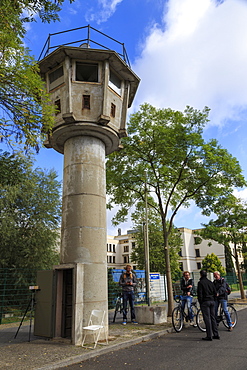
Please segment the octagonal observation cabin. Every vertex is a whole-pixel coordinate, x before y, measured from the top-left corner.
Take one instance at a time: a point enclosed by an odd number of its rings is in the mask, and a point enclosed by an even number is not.
[[[121,137],[127,136],[126,129],[126,123],[127,109],[131,106],[139,84],[140,80],[131,69],[127,54],[123,43],[121,43],[88,25],[87,26],[56,33],[50,34],[44,46],[39,58],[40,73],[45,82],[52,102],[56,107],[55,125],[45,144],[47,148],[53,148],[63,154],[65,141],[72,136],[87,135],[97,137],[105,143],[107,155],[119,148]],[[75,34],[79,34],[77,41],[70,41]],[[52,46],[52,41],[56,40],[56,45]],[[102,45],[107,42],[108,47]],[[96,36],[93,40],[91,35]]]

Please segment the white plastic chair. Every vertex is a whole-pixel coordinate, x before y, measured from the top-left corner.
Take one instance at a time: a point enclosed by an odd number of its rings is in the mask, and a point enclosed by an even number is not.
[[[106,343],[98,343],[104,345],[108,344],[108,337],[107,339],[105,324],[104,326],[105,311],[101,310],[92,310],[91,314],[89,319],[88,326],[83,327],[84,333],[82,344],[82,347],[91,349],[95,349],[99,339],[102,329],[103,329],[105,335],[105,339]],[[84,345],[86,336],[91,333],[93,335],[94,341],[94,346],[92,347],[86,346]]]

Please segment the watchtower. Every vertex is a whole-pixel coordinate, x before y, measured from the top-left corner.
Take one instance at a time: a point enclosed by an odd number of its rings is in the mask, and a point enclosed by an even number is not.
[[[130,68],[124,46],[122,55],[115,51],[106,48],[94,42],[89,36],[89,31],[93,29],[88,26],[80,29],[88,29],[88,38],[79,41],[80,46],[63,45],[56,47],[51,53],[50,40],[50,34],[46,55],[39,63],[41,74],[44,80],[52,102],[56,107],[55,125],[45,144],[46,148],[52,148],[64,155],[61,243],[61,256],[60,265],[55,267],[56,275],[56,295],[55,336],[71,336],[73,344],[80,344],[82,333],[80,328],[87,323],[91,311],[96,308],[108,312],[107,285],[106,214],[106,197],[105,156],[117,150],[120,145],[120,138],[126,136],[126,123],[127,109],[131,106],[139,83],[139,79]],[[97,46],[92,47],[92,43]]]

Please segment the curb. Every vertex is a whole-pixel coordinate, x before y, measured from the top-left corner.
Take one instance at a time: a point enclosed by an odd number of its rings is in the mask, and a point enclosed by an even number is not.
[[[144,342],[163,336],[174,331],[172,327],[167,329],[157,332],[145,335],[122,343],[114,344],[105,348],[94,350],[91,352],[86,353],[81,355],[70,357],[69,358],[58,361],[58,362],[41,367],[40,367],[35,370],[44,370],[57,369],[70,365],[76,364],[82,361],[84,361],[97,356],[121,349],[122,349]]]

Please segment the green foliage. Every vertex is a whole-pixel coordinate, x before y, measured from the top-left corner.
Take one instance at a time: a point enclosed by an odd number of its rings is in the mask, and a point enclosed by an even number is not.
[[[219,199],[217,203],[214,206],[214,211],[218,217],[215,221],[211,220],[204,230],[204,234],[224,245],[227,265],[227,271],[231,271],[233,264],[230,258],[231,255],[234,258],[240,287],[241,298],[244,299],[245,295],[241,271],[241,267],[239,259],[239,253],[242,252],[246,262],[247,222],[247,203],[239,199],[232,195],[228,195]],[[234,248],[232,252],[231,246]]]
[[[234,186],[241,187],[246,185],[239,163],[233,156],[220,146],[215,139],[205,142],[202,135],[204,126],[208,123],[209,108],[205,108],[202,112],[187,106],[184,112],[174,111],[170,109],[158,109],[148,104],[143,104],[138,112],[133,114],[130,118],[128,129],[129,137],[122,139],[123,149],[110,155],[107,162],[107,190],[109,197],[109,208],[118,205],[119,210],[113,220],[114,224],[126,221],[129,210],[139,201],[145,201],[145,181],[149,188],[149,192],[153,201],[148,203],[161,218],[164,246],[166,264],[166,273],[168,285],[168,296],[169,300],[168,315],[171,315],[172,303],[172,285],[169,246],[169,235],[172,230],[174,219],[181,206],[188,207],[192,199],[202,210],[202,214],[209,215],[219,197],[231,194]]]
[[[165,275],[166,269],[164,254],[164,241],[161,220],[158,214],[151,208],[148,213],[148,224],[149,246],[149,250],[150,272],[159,272]],[[138,268],[145,269],[144,235],[143,219],[145,219],[144,210],[145,208],[143,203],[139,202],[136,207],[136,211],[132,214],[132,218],[134,225],[134,229],[139,231],[135,234],[136,242],[136,246],[131,255],[131,260],[138,264]],[[173,227],[169,237],[169,249],[172,278],[174,278],[180,270],[178,261],[180,257],[179,253],[182,243],[181,234],[179,230]]]
[[[209,272],[219,271],[221,275],[225,275],[225,270],[221,263],[220,259],[213,253],[211,255],[207,254],[207,255],[202,261],[202,268]]]
[[[197,236],[195,237],[194,238],[194,244],[197,245],[201,244],[202,240],[202,238]]]
[[[247,208],[246,203],[237,198],[232,195],[220,198],[218,202],[215,205],[214,211],[217,216],[217,220],[210,220],[210,221],[201,232],[201,235],[205,238],[212,239],[225,246],[225,250],[227,266],[227,271],[231,272],[233,267],[232,258],[236,259],[238,256],[237,251],[241,251],[244,253],[246,247],[247,237],[246,231],[247,229]],[[229,245],[234,246],[236,250],[233,254]]]
[[[46,0],[33,1],[23,0],[1,0],[0,5],[0,83],[0,140],[8,144],[11,148],[16,145],[23,145],[24,149],[35,148],[37,152],[40,145],[44,138],[41,131],[49,132],[53,126],[55,109],[50,103],[49,97],[44,88],[44,84],[39,74],[39,69],[37,64],[30,54],[28,49],[24,47],[23,39],[26,32],[25,23],[34,21],[37,14],[43,22],[47,22],[54,21],[59,19],[57,12],[60,10],[60,6],[65,0],[50,1]]]
[[[181,205],[189,207],[189,201],[193,199],[202,210],[204,214],[209,214],[218,197],[232,192],[234,186],[245,186],[245,181],[238,161],[233,157],[214,140],[205,143],[202,136],[204,126],[208,120],[208,109],[206,108],[201,112],[189,107],[183,112],[174,111],[170,109],[157,109],[148,104],[140,106],[140,111],[132,115],[128,127],[129,136],[121,140],[124,147],[121,151],[113,153],[108,157],[107,166],[107,191],[109,195],[109,209],[116,204],[120,205],[120,210],[112,221],[116,223],[125,221],[130,207],[138,200],[144,200],[144,185],[146,177],[148,186],[157,201],[156,209],[164,219],[168,219],[168,208],[172,209],[170,220],[172,221]]]
[[[40,269],[50,268],[59,262],[58,253],[55,249],[57,239],[61,213],[60,204],[60,183],[56,180],[57,174],[53,170],[46,172],[38,168],[32,169],[33,163],[32,159],[19,156],[15,156],[5,153],[0,156],[0,173],[3,173],[0,182],[0,267]]]

